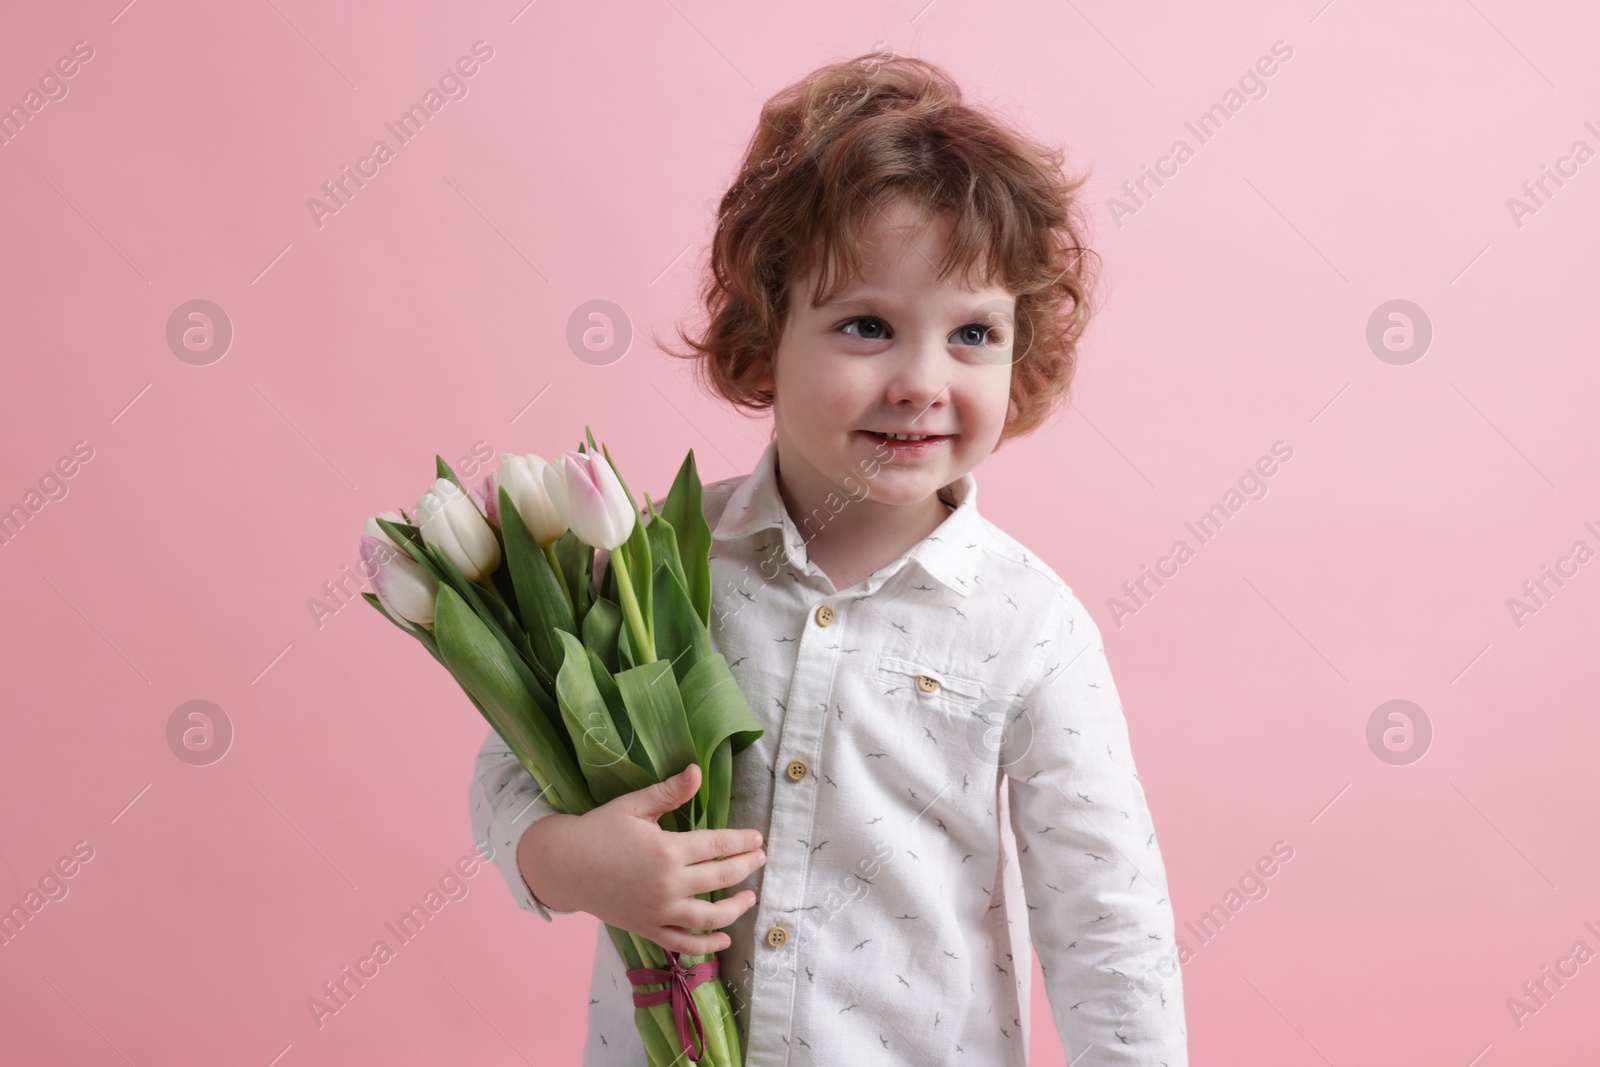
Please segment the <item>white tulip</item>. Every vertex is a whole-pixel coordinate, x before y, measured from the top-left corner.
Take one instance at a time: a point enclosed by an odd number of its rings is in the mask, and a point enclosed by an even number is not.
[[[493,531],[470,497],[447,478],[439,478],[419,499],[416,507],[417,523],[424,542],[442,553],[468,580],[481,581],[491,575],[500,562],[500,549]]]
[[[503,487],[538,545],[541,549],[560,539],[568,531],[568,522],[551,497],[544,480],[544,471],[550,465],[537,454],[518,455],[504,452],[496,477],[496,487]]]

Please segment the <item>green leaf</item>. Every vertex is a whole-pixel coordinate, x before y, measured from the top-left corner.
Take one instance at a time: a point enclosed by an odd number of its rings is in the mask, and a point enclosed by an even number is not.
[[[419,546],[424,543],[420,531],[420,527],[411,523],[396,523],[380,517],[376,520],[381,528],[397,545],[409,541]]]
[[[696,758],[696,748],[677,683],[668,660],[657,660],[616,674],[615,680],[632,724],[653,769],[663,780],[679,772]]]
[[[567,731],[575,742],[579,767],[597,804],[603,804],[616,797],[653,784],[657,779],[626,757],[626,746],[612,720],[611,713],[596,684],[587,651],[577,639],[564,631],[557,631],[566,656],[557,678],[557,692]]]
[[[731,786],[731,756],[746,748],[763,734],[764,729],[749,707],[722,655],[713,651],[689,670],[680,685],[681,699],[695,744],[695,758],[705,772],[698,794],[705,808],[706,826],[725,827]],[[716,752],[724,741],[728,741],[729,753],[727,768],[719,766]]]
[[[441,562],[441,569],[447,569],[459,578],[458,591],[463,591],[463,585],[474,592],[478,599],[473,604],[483,614],[491,616],[493,621],[522,654],[524,659],[538,673],[542,685],[547,691],[553,687],[555,668],[546,666],[535,657],[529,633],[524,628],[496,585],[470,581],[456,569],[441,551],[435,554]]]
[[[652,519],[646,527],[646,534],[651,546],[652,557],[661,565],[658,569],[670,569],[686,591],[688,587],[683,565],[679,555],[678,541],[675,529],[663,514],[656,513],[651,502]],[[649,504],[650,499],[647,493],[646,498]]]
[[[506,605],[513,618],[520,619],[522,611],[508,566],[498,566],[489,576],[487,585],[497,593],[502,603]],[[502,539],[499,545],[502,562],[506,557],[506,549]],[[499,535],[497,530],[497,540]]]
[[[553,688],[554,678],[550,676],[548,683],[539,676],[539,670],[533,662],[527,634],[516,624],[503,604],[499,604],[499,613],[489,607],[499,598],[477,584],[467,580],[442,552],[430,556],[430,567],[443,576],[440,588],[450,587],[469,604],[501,644],[512,666],[566,748],[569,758],[576,759],[571,740],[565,734]]]
[[[633,668],[642,662],[642,657],[634,646],[634,640],[631,626],[623,625],[619,631],[617,648],[619,673]]]
[[[436,454],[437,477],[446,478],[456,485],[456,487],[465,492],[465,487],[451,467],[441,456]]]
[[[606,598],[595,601],[581,627],[584,644],[591,652],[596,653],[607,670],[614,674],[620,670],[618,655],[619,635],[624,628],[621,607]]]
[[[528,636],[536,660],[553,679],[565,660],[562,644],[556,639],[557,630],[575,633],[579,630],[570,604],[545,553],[537,545],[505,488],[498,490],[502,529],[505,541],[505,569],[509,571],[521,617],[521,624]]]
[[[582,626],[595,598],[593,587],[593,569],[595,550],[581,541],[570,529],[555,544],[558,559],[575,603],[574,608],[577,623]]]
[[[674,672],[680,682],[697,663],[713,651],[707,629],[697,616],[677,573],[668,562],[657,569],[655,580],[654,602],[656,615],[653,626],[656,656],[672,663]],[[659,524],[667,529],[662,536],[670,544],[672,540],[670,528],[662,516],[651,524],[652,530]]]
[[[453,588],[441,585],[435,623],[441,659],[522,764],[547,793],[552,804],[564,813],[581,814],[595,806],[593,797],[561,737],[525,687],[500,639]]]
[[[711,600],[711,584],[709,553],[712,542],[710,529],[704,517],[702,497],[702,484],[697,472],[694,453],[691,449],[680,467],[661,513],[670,523],[676,534],[678,552],[684,575],[684,584],[692,604],[702,623],[708,626]]]
[[[587,650],[590,668],[596,685],[611,715],[612,724],[616,731],[618,744],[622,752],[631,760],[653,775],[654,770],[646,753],[633,728],[627,709],[613,675],[596,656],[592,650]]]
[[[616,550],[626,553],[629,575],[632,580],[641,616],[647,627],[653,628],[652,588],[653,562],[645,524],[637,521],[628,541]]]

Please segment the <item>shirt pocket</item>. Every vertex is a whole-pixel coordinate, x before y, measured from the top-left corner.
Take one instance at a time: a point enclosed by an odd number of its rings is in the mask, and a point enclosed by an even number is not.
[[[954,715],[963,721],[976,715],[983,700],[983,686],[978,682],[930,665],[890,656],[884,656],[879,659],[878,676],[887,697],[899,701],[911,701],[915,707]]]

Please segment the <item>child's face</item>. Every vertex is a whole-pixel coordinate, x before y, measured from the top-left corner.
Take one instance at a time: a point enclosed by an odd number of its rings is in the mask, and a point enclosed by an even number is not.
[[[758,384],[775,392],[773,408],[783,480],[810,482],[812,491],[861,482],[865,473],[882,464],[877,474],[867,479],[869,498],[887,504],[918,505],[978,465],[996,446],[1008,415],[1015,297],[1003,288],[966,289],[954,275],[942,282],[935,277],[951,223],[941,218],[925,225],[917,208],[901,200],[877,217],[864,247],[863,274],[820,308],[809,304],[815,275],[795,280],[774,367],[767,363]],[[942,435],[942,440],[917,452],[890,448],[870,431]]]

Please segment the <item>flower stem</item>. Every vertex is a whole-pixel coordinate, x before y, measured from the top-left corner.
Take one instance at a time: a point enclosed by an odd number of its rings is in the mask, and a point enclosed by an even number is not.
[[[645,1040],[652,1067],[672,1067],[685,1058],[682,1054],[676,1032],[675,1019],[668,1008],[662,1005],[647,1009],[635,1009],[636,1013],[643,1010],[645,1021],[641,1021],[636,1014],[636,1024],[642,1029],[653,1022],[656,1028],[656,1041]],[[654,943],[637,935],[628,933],[643,967],[666,969],[667,963],[663,951]],[[657,1056],[656,1049],[668,1050],[667,1056]]]
[[[573,597],[567,582],[555,548],[555,543],[553,542],[544,546],[543,550],[554,572],[558,582],[569,603],[572,607],[574,618],[577,616],[578,606]]]
[[[609,556],[610,565],[616,569],[618,590],[622,600],[625,615],[632,631],[634,646],[644,664],[656,661],[653,639],[643,619],[626,561],[625,547],[620,545]]]

